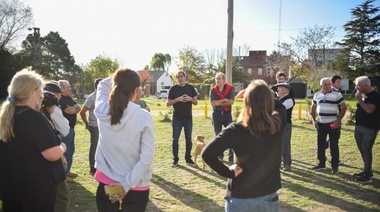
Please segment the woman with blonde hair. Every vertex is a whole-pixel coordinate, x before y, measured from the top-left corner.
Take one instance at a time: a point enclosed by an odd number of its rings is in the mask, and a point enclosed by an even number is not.
[[[96,171],[94,177],[99,183],[96,194],[97,207],[99,212],[126,211],[132,211],[134,212],[145,211],[149,198],[150,181],[152,177],[152,171],[155,145],[154,128],[153,118],[148,111],[141,109],[140,105],[133,102],[138,92],[140,84],[140,77],[135,71],[128,69],[120,68],[112,76],[101,81],[98,86],[94,113],[98,119],[99,133],[99,140],[95,158],[95,165]]]
[[[202,157],[208,165],[220,175],[228,178],[226,196],[225,211],[279,211],[277,190],[281,187],[280,171],[282,136],[284,130],[286,113],[285,108],[279,101],[274,99],[274,94],[263,80],[256,80],[249,85],[244,95],[244,104],[242,112],[237,122],[231,124],[226,128],[211,142],[206,146],[202,153]],[[223,162],[218,160],[217,156],[229,148],[233,149],[235,156],[234,164],[230,167],[225,166]]]
[[[0,116],[0,198],[3,202],[4,212],[11,211],[54,211],[56,186],[65,179],[64,171],[60,159],[66,150],[66,146],[62,143],[60,143],[60,139],[54,131],[46,118],[39,110],[41,106],[42,96],[42,88],[43,80],[42,76],[33,71],[25,69],[16,73],[8,87],[9,96],[2,106]]]

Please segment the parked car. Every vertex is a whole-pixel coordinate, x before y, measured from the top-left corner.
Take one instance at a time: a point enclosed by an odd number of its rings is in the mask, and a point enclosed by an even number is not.
[[[167,89],[163,89],[159,91],[161,92],[158,93],[158,97],[161,98],[167,98],[168,96],[168,94],[169,90]]]

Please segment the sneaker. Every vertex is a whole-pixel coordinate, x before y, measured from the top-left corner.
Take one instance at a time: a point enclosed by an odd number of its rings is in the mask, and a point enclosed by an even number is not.
[[[364,174],[364,172],[360,172],[362,173],[355,173],[351,176],[357,179],[363,176]]]
[[[173,164],[172,162],[171,167],[176,167],[178,165],[178,161],[173,161]]]
[[[325,165],[319,165],[321,164],[318,165],[313,167],[312,170],[326,170],[326,169]]]
[[[339,173],[339,172],[338,168],[333,168],[331,172],[331,173],[335,174]]]
[[[186,162],[187,165],[194,167],[194,163],[192,159],[187,159]]]
[[[78,175],[79,174],[69,172],[65,175],[68,177],[72,178],[76,178]]]
[[[371,183],[372,181],[372,180],[369,174],[363,174],[362,176],[355,180],[356,182],[365,184],[367,183]]]
[[[283,171],[291,171],[291,167],[289,165],[285,165],[283,169]]]

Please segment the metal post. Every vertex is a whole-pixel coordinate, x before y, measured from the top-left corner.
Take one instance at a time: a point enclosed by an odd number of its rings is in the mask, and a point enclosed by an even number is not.
[[[233,39],[233,0],[228,0],[228,11],[227,9],[228,15],[228,23],[227,42],[227,49],[226,68],[226,81],[228,84],[232,84],[232,57]]]

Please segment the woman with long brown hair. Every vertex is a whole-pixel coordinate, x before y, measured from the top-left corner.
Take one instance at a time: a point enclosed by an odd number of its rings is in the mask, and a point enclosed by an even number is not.
[[[112,76],[101,81],[98,86],[94,113],[98,119],[99,131],[99,142],[96,152],[95,165],[96,171],[94,177],[99,183],[96,195],[97,208],[99,212],[126,211],[145,211],[149,198],[150,181],[152,176],[152,166],[155,146],[154,127],[153,119],[149,112],[143,109],[137,104],[133,102],[138,92],[140,84],[140,77],[135,71],[128,69],[120,68]]]
[[[226,128],[211,142],[206,146],[202,153],[202,157],[208,165],[220,175],[228,178],[228,183],[226,197],[225,211],[278,211],[278,199],[277,190],[281,187],[280,170],[282,135],[284,130],[285,118],[285,108],[279,101],[274,99],[273,93],[263,80],[256,80],[249,85],[244,95],[244,104],[242,112],[237,122],[231,124]],[[218,160],[217,156],[230,147],[235,153],[234,164],[230,167],[225,166],[223,162]]]

